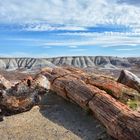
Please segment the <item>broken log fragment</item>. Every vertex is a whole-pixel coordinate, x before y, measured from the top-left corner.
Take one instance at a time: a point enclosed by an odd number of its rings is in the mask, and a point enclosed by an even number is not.
[[[120,83],[121,83],[130,87],[138,91],[139,93],[140,91],[140,78],[139,78],[134,74],[131,72],[127,70],[122,70],[119,77],[117,81]]]
[[[13,85],[1,75],[0,76],[0,90],[4,89],[8,89]]]
[[[119,140],[140,140],[140,113],[137,112],[132,110],[126,105],[122,103],[118,100],[121,96],[122,94],[122,90],[131,97],[131,96],[134,97],[135,93],[137,94],[138,92],[128,87],[116,82],[116,81],[109,80],[105,78],[104,79],[99,76],[98,77],[93,75],[92,76],[85,73],[80,70],[76,69],[60,68],[55,68],[50,71],[48,70],[42,72],[42,74],[46,76],[48,78],[51,83],[51,90],[55,91],[57,94],[61,96],[70,101],[72,100],[72,101],[76,103],[83,108],[91,110],[98,120],[106,127],[109,134],[115,138]],[[109,90],[113,91],[109,96],[108,91]],[[85,78],[80,78],[83,77]]]
[[[16,84],[10,88],[6,89],[0,90],[0,108],[5,115],[13,114],[23,112],[30,110],[33,106],[39,103],[40,99],[40,94],[43,94],[47,92],[47,88],[49,88],[49,84],[48,81],[45,76],[41,75],[37,75],[35,79],[34,80],[30,77],[27,78]]]

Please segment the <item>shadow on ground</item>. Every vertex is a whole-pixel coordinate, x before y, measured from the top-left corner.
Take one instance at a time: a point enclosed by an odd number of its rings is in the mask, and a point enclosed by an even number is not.
[[[100,124],[92,115],[87,115],[87,113],[85,111],[75,104],[73,104],[63,99],[57,95],[53,93],[47,93],[43,98],[40,104],[40,111],[43,116],[55,123],[65,128],[75,134],[83,140],[112,140],[106,133],[105,128],[102,126]]]

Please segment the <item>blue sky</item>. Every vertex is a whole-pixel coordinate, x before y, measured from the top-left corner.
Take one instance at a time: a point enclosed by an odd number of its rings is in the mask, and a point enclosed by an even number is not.
[[[126,56],[140,56],[140,0],[36,0],[32,1],[26,0],[22,1],[16,0],[0,0],[0,57],[42,57],[65,56],[76,56],[87,55],[94,56],[99,55],[128,57]]]

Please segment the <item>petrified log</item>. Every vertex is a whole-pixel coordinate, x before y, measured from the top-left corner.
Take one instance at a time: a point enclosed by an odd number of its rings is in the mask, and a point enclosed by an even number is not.
[[[93,114],[98,118],[107,129],[108,133],[115,138],[119,140],[139,140],[140,138],[140,113],[137,112],[130,109],[129,107],[117,100],[107,93],[107,90],[111,90],[114,92],[112,96],[119,98],[119,97],[122,93],[121,92],[119,96],[119,93],[124,87],[130,95],[132,90],[132,92],[134,91],[133,90],[123,85],[116,82],[110,83],[112,81],[100,78],[93,79],[93,76],[91,76],[81,71],[81,70],[69,68],[56,68],[52,69],[49,69],[42,72],[49,80],[51,83],[51,90],[55,91],[57,94],[65,98],[66,99],[71,101],[71,100],[79,105],[83,108],[87,109],[92,110]],[[105,80],[103,81],[101,83],[101,80]],[[133,96],[133,93],[132,94],[131,96]],[[112,85],[115,84],[115,86]],[[97,80],[97,85],[96,83]]]
[[[130,109],[125,105],[121,103],[114,99],[109,95],[101,93],[99,93],[95,95],[95,97],[90,101],[89,102],[89,107],[93,112],[97,119],[101,121],[107,129],[107,132],[112,136],[119,140],[139,140],[140,138],[140,113],[136,112],[135,112]]]
[[[46,76],[51,83],[52,88],[57,85],[55,84],[58,83],[59,78],[60,78],[64,77],[69,76],[69,78],[74,78],[78,80],[80,80],[86,83],[97,87],[102,90],[106,91],[106,93],[111,95],[113,97],[119,100],[124,103],[125,103],[129,100],[127,99],[135,99],[135,97],[139,97],[140,95],[137,91],[122,84],[117,82],[114,80],[107,77],[105,77],[98,75],[93,74],[91,75],[88,74],[79,69],[70,67],[67,67],[63,68],[56,68],[52,69],[48,68],[48,70],[42,72],[42,74],[46,75]],[[58,84],[57,88],[61,87]],[[57,80],[57,81],[54,80],[58,79]]]
[[[118,82],[128,86],[138,91],[139,93],[140,91],[140,78],[139,78],[134,74],[131,72],[127,70],[122,70],[118,79]]]
[[[117,82],[114,80],[104,77],[97,75],[93,75],[89,77],[87,83],[95,86],[102,90],[106,91],[109,94],[113,97],[119,100],[124,103],[128,103],[126,102],[130,99],[132,100],[136,99],[137,96],[139,99],[140,95],[136,90],[135,90],[131,88],[129,88],[129,87]]]
[[[49,86],[47,82],[46,77],[42,75],[37,75],[35,79],[34,80],[30,77],[27,78],[18,83],[10,88],[3,90],[0,91],[0,109],[6,114],[4,115],[18,113],[30,110],[34,105],[38,104],[38,103],[40,100],[40,94],[45,93],[46,93],[46,89],[50,87]]]

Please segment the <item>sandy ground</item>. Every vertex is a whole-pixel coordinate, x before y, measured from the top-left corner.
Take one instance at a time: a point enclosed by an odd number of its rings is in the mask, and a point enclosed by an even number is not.
[[[74,104],[68,102],[63,99],[55,94],[51,93],[47,93],[43,98],[40,104],[40,107],[36,106],[31,110],[27,112],[7,117],[5,117],[3,122],[0,122],[0,138],[2,138],[2,140],[113,140],[106,133],[105,128],[102,126],[100,124],[92,115],[89,115],[78,106]]]

